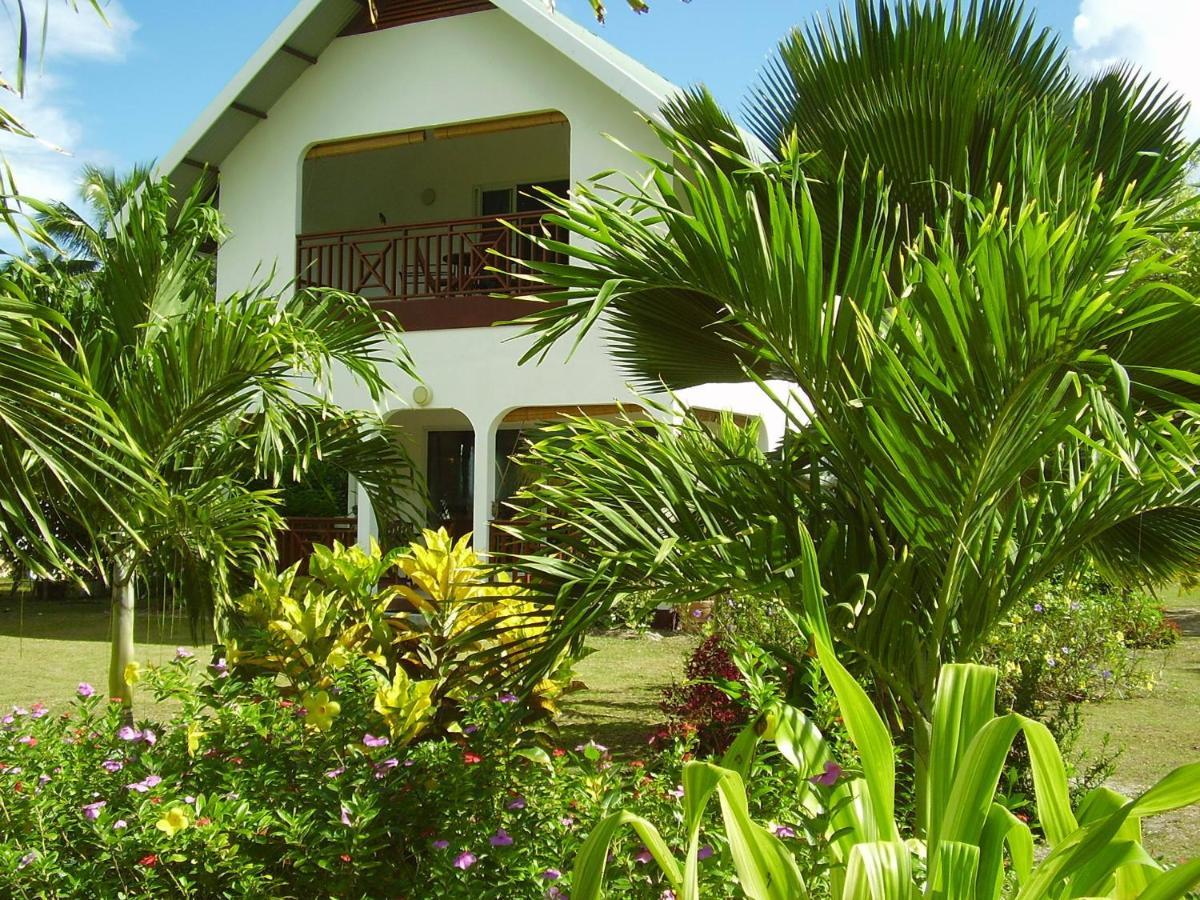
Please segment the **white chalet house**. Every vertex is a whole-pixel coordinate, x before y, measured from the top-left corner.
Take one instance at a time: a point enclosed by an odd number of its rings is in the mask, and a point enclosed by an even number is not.
[[[514,326],[492,326],[520,314],[523,304],[511,296],[528,289],[507,273],[487,271],[498,262],[488,249],[515,250],[518,243],[496,217],[533,229],[543,210],[527,195],[535,185],[559,192],[603,170],[628,170],[636,161],[610,137],[636,150],[654,151],[656,141],[641,117],[654,117],[676,87],[538,0],[376,0],[374,22],[364,0],[302,0],[165,158],[160,168],[182,193],[201,179],[217,198],[231,237],[217,252],[218,292],[222,297],[271,276],[280,289],[294,282],[330,286],[363,295],[398,316],[421,382],[393,370],[387,415],[402,428],[412,456],[424,472],[432,500],[431,524],[474,533],[477,550],[490,549],[491,522],[504,519],[503,499],[514,489],[509,457],[523,430],[574,412],[607,415],[638,401],[596,336],[567,358],[567,347],[541,364],[517,365],[527,344]],[[357,518],[309,524],[311,539],[354,536],[366,542],[377,527],[361,489],[348,511]],[[699,388],[687,400],[700,407],[754,414],[768,405],[751,390],[743,396]],[[348,380],[335,386],[335,399],[344,406],[367,407],[371,400]]]

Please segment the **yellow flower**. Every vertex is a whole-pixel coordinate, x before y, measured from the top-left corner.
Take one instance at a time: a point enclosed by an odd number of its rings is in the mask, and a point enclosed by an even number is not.
[[[168,809],[156,823],[156,827],[170,837],[174,836],[191,825],[189,810],[185,807],[178,806]]]
[[[189,722],[186,734],[187,746],[187,750],[189,757],[194,756],[199,748],[201,740],[205,734],[197,721],[194,720]]]
[[[340,712],[340,704],[330,698],[326,691],[309,691],[303,695],[301,702],[305,710],[306,720],[311,726],[320,731],[329,730],[333,720]]]
[[[125,683],[132,686],[140,680],[141,670],[140,664],[136,662],[130,662],[125,666],[123,675]]]

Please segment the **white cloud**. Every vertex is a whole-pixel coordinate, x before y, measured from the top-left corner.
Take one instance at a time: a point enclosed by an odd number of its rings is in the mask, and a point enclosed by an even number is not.
[[[28,62],[24,97],[3,92],[0,102],[38,137],[36,141],[0,132],[0,152],[15,175],[20,192],[43,199],[75,201],[78,171],[86,158],[95,161],[101,157],[87,146],[87,136],[72,112],[70,100],[71,83],[57,72],[60,64],[76,61],[110,63],[123,61],[137,26],[117,0],[104,4],[104,20],[86,3],[81,3],[77,12],[63,0],[49,0],[45,52],[41,53],[42,6],[28,3],[31,56]],[[7,33],[0,27],[0,68],[11,83],[14,79],[17,40],[14,26]]]
[[[1197,37],[1200,33],[1200,1],[1191,0],[1079,0],[1079,8],[1073,24],[1074,49],[1077,65],[1083,72],[1091,72],[1126,59],[1165,82],[1189,99],[1193,107],[1189,125],[1192,136],[1200,136],[1200,65],[1197,61]]]

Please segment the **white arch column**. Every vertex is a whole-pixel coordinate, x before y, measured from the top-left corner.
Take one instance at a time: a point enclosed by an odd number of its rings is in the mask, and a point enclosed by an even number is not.
[[[363,486],[355,480],[351,482],[356,494],[357,510],[357,543],[363,550],[369,550],[372,540],[378,538],[378,524],[369,495]]]
[[[475,444],[473,490],[473,545],[477,553],[486,554],[490,549],[490,523],[493,516],[493,509],[496,490],[496,469],[495,448],[499,419],[493,417],[481,428],[473,418],[475,430]]]

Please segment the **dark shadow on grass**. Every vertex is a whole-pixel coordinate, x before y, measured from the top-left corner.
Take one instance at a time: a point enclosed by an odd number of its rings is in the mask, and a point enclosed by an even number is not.
[[[110,638],[109,604],[103,599],[41,601],[29,599],[9,602],[7,597],[0,597],[0,636],[30,640],[52,640],[107,643]],[[193,633],[185,613],[139,608],[135,621],[135,641],[140,644],[161,645],[190,645],[211,641],[211,635]]]

